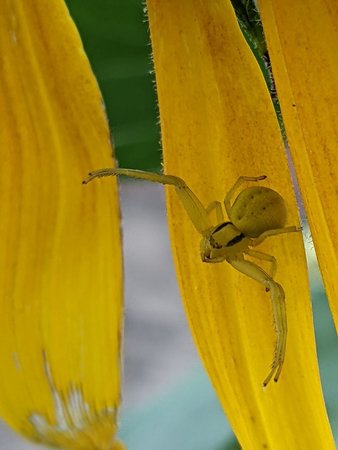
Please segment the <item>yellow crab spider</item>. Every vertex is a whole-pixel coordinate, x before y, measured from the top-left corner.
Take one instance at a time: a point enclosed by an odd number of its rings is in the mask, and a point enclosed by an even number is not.
[[[273,377],[277,383],[281,372],[285,355],[287,331],[287,321],[284,289],[274,279],[277,266],[275,257],[252,249],[263,242],[266,238],[280,234],[300,231],[301,228],[294,226],[285,227],[286,219],[286,210],[285,203],[280,194],[269,188],[261,186],[247,187],[239,193],[232,205],[231,200],[237,189],[245,182],[256,182],[264,180],[267,176],[249,177],[241,176],[226,195],[224,201],[224,205],[229,221],[225,221],[221,202],[213,202],[206,208],[180,177],[128,169],[109,168],[95,171],[90,173],[82,183],[86,184],[95,178],[121,175],[163,184],[174,186],[181,202],[195,228],[202,236],[200,247],[201,258],[204,263],[217,263],[226,261],[239,271],[262,284],[271,295],[274,323],[276,335],[275,351],[270,371],[263,383],[265,387]],[[251,261],[245,260],[244,254],[256,259],[271,262],[271,267],[268,273]],[[210,213],[215,210],[218,224],[213,226],[210,219]]]

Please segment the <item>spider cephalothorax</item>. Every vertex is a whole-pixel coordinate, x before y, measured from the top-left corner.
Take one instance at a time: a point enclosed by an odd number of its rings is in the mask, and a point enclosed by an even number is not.
[[[201,240],[201,257],[202,261],[212,263],[221,262],[227,259],[228,256],[234,255],[239,253],[243,253],[244,249],[248,247],[248,239],[239,229],[234,226],[232,222],[227,221],[219,224],[211,229]]]

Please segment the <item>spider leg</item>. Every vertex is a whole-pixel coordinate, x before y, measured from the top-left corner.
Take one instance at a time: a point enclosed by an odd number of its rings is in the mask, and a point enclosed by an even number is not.
[[[96,178],[111,176],[117,176],[121,175],[133,178],[145,180],[166,185],[170,185],[174,186],[181,202],[196,230],[203,235],[210,229],[211,225],[207,211],[197,197],[186,184],[183,179],[175,176],[130,169],[110,168],[105,169],[100,169],[89,173],[87,178],[83,182],[84,185]]]
[[[272,304],[273,316],[276,338],[275,351],[270,372],[263,382],[265,388],[272,378],[277,382],[281,372],[284,361],[285,355],[287,332],[287,321],[285,301],[285,294],[281,285],[277,283],[262,269],[252,262],[244,260],[244,258],[232,257],[228,257],[227,260],[233,267],[244,274],[260,283],[270,291]]]
[[[206,210],[209,215],[214,209],[216,212],[217,223],[221,223],[225,221],[221,202],[217,201],[213,201],[207,206]]]
[[[268,230],[264,232],[256,238],[251,239],[250,246],[254,247],[260,245],[266,238],[277,235],[286,233],[303,231],[301,227],[293,226],[288,226],[290,227],[286,227],[272,230]]]
[[[244,251],[244,253],[252,257],[260,260],[267,261],[271,263],[271,267],[269,272],[269,276],[272,278],[275,276],[277,268],[277,262],[275,257],[271,255],[259,251],[248,249]]]
[[[240,186],[242,184],[245,182],[255,182],[263,180],[267,178],[265,175],[261,175],[263,176],[252,177],[244,176],[239,177],[238,179],[233,186],[228,192],[225,197],[224,202],[225,207],[228,217],[230,217],[231,203],[231,199],[235,192]]]

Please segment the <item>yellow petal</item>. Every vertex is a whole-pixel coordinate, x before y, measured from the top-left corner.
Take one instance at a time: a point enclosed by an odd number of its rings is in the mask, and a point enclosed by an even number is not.
[[[275,341],[269,294],[258,284],[237,272],[227,264],[205,264],[200,261],[199,248],[199,236],[193,228],[172,189],[168,186],[169,218],[177,273],[190,325],[200,353],[227,415],[242,447],[247,449],[270,448],[276,449],[321,448],[333,449],[334,445],[323,402],[318,373],[305,261],[301,235],[295,233],[272,238],[258,248],[276,256],[278,263],[276,279],[285,288],[289,329],[285,364],[279,382],[262,389],[262,382],[268,371]],[[282,141],[272,105],[261,73],[239,29],[229,1],[217,0],[198,2],[191,0],[147,0],[157,85],[166,173],[181,176],[206,205],[213,200],[223,200],[225,194],[240,175],[268,175],[266,185],[278,191],[286,200],[289,212],[288,225],[298,224],[297,209]]]
[[[338,10],[337,3],[320,0],[311,0],[296,2],[289,0],[276,1],[262,0],[260,4],[264,26],[287,134],[309,222],[314,243],[336,327],[338,330],[338,287],[337,278],[338,256],[338,134],[337,127],[338,105],[338,62],[337,58],[338,44]]]
[[[33,1],[7,0],[0,3],[0,121],[1,125],[0,142],[1,161],[0,200],[2,208],[0,269],[0,357],[2,374],[0,378],[0,416],[16,430],[33,439],[74,449],[111,449],[116,427],[116,414],[120,398],[120,341],[122,296],[121,255],[117,190],[114,181],[103,186],[82,186],[81,180],[91,167],[112,165],[112,152],[107,122],[101,97],[77,32],[63,2],[59,0],[39,0]]]

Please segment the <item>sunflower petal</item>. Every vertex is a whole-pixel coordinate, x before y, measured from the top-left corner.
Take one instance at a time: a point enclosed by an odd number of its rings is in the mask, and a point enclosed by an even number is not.
[[[237,272],[226,263],[208,265],[201,262],[199,252],[199,235],[193,228],[172,190],[168,187],[168,209],[173,248],[178,278],[189,321],[198,349],[226,413],[243,448],[335,448],[323,401],[318,373],[305,260],[301,235],[296,233],[273,237],[259,248],[277,257],[278,265],[276,280],[285,288],[289,331],[285,365],[278,383],[262,390],[262,382],[266,375],[273,350],[274,337],[269,296],[261,286]],[[215,199],[221,200],[240,175],[256,176],[265,174],[269,177],[264,183],[281,193],[288,205],[290,226],[298,223],[297,208],[283,145],[274,111],[261,72],[240,31],[230,3],[219,0],[205,2],[170,0],[147,0],[160,112],[162,136],[166,173],[181,176],[206,205]],[[306,429],[307,433],[300,433],[299,429]]]
[[[0,117],[1,125],[0,142],[1,162],[0,193],[2,209],[1,234],[3,243],[0,255],[1,276],[0,289],[0,358],[2,375],[0,379],[0,416],[16,430],[33,439],[62,447],[81,449],[111,449],[116,427],[116,415],[120,397],[120,340],[122,297],[121,254],[117,192],[115,181],[99,187],[95,185],[84,187],[81,183],[83,177],[92,167],[112,165],[110,137],[101,97],[77,32],[62,0],[39,0],[35,1],[7,0],[0,4]]]
[[[311,0],[296,2],[290,0],[276,1],[262,0],[260,4],[265,31],[287,134],[306,211],[310,225],[313,240],[336,328],[338,331],[338,287],[337,278],[338,256],[338,176],[338,133],[337,129],[338,101],[338,62],[337,58],[338,44],[338,6],[336,2],[329,2],[322,0]]]

